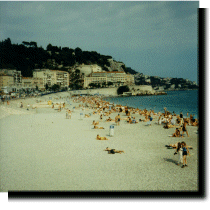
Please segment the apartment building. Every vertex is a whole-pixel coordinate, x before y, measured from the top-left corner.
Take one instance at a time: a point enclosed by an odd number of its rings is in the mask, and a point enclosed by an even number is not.
[[[13,76],[14,80],[14,86],[19,87],[23,86],[22,85],[22,76],[21,71],[6,69],[0,69],[0,74],[5,74]]]
[[[10,87],[14,85],[14,77],[10,75],[2,74],[0,74],[0,90],[2,90],[2,88],[6,87]]]
[[[68,88],[69,84],[69,73],[65,71],[54,70],[44,69],[39,70],[35,69],[33,72],[33,78],[38,78],[42,79],[40,86],[45,87],[46,84],[50,87],[54,85],[55,84],[59,85],[62,88]]]
[[[90,83],[96,83],[101,84],[105,82],[107,85],[109,81],[110,82],[114,83],[115,86],[118,86],[120,84],[124,85],[125,84],[130,85],[134,84],[134,76],[129,74],[127,74],[124,72],[95,72],[90,75],[91,76],[84,77],[84,88],[88,87]]]

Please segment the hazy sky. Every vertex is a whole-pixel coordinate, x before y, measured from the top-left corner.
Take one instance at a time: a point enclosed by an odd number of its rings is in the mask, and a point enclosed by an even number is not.
[[[124,62],[126,66],[146,75],[155,76],[185,78],[197,82],[197,9],[199,6],[199,1],[190,1],[186,2],[182,1],[173,2],[169,1],[157,1],[159,2],[142,1],[136,2],[126,1],[106,2],[102,1],[98,2],[92,1],[82,2],[78,1],[72,2],[71,1],[57,2],[52,1],[46,2],[34,1],[36,2],[12,2],[0,2],[0,39],[3,40],[9,37],[14,44],[20,44],[24,41],[36,41],[37,45],[45,48],[50,43],[57,46],[74,48],[78,47],[85,51],[96,51],[103,55],[111,55],[115,60]]]

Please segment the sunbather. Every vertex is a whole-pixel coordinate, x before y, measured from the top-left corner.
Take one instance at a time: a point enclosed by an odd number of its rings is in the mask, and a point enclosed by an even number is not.
[[[110,140],[105,137],[101,137],[100,138],[99,133],[96,138],[98,140]]]
[[[118,153],[122,154],[120,153],[126,153],[122,150],[119,150],[111,149],[107,147],[104,151],[108,151],[108,154],[113,154]]]
[[[94,124],[94,129],[105,129],[103,127],[99,127],[95,125]]]
[[[94,119],[92,124],[94,125],[98,125],[99,123],[99,121],[95,122],[95,121]]]

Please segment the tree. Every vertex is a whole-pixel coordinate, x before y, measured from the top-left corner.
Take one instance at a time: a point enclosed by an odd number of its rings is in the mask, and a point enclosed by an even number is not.
[[[80,70],[78,69],[76,69],[75,72],[76,74],[80,74]]]
[[[91,83],[88,85],[92,88],[96,87],[98,86],[94,83]]]
[[[47,51],[51,51],[53,46],[49,43],[47,46]]]
[[[125,86],[120,86],[117,90],[118,95],[123,94],[125,92],[130,92],[130,90],[128,86],[127,85]]]
[[[60,86],[56,84],[55,84],[50,88],[54,91],[61,89],[60,88]]]
[[[109,86],[113,85],[113,82],[108,82],[107,86],[108,85]]]
[[[30,45],[35,47],[36,49],[37,47],[37,43],[33,41],[32,42],[31,40]]]
[[[77,57],[78,56],[82,56],[83,52],[82,51],[78,46],[75,50],[75,56]]]
[[[45,87],[45,89],[48,90],[49,88],[48,84],[46,82]]]

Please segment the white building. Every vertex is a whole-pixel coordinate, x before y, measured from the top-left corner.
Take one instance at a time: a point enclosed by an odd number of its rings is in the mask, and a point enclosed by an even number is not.
[[[94,73],[93,73],[89,76],[84,77],[84,88],[88,87],[90,83],[94,83],[101,84],[105,83],[108,84],[108,82],[112,82],[115,86],[118,86],[120,84],[125,85],[123,84],[132,85],[134,84],[134,76],[129,74],[127,74],[124,72],[96,72]]]
[[[35,69],[33,72],[33,77],[36,78],[41,78],[42,80],[42,88],[45,87],[46,84],[50,87],[54,85],[55,84],[59,85],[62,88],[68,88],[69,84],[69,73],[65,71],[54,70],[44,69],[39,70]]]
[[[91,65],[87,65],[83,64],[78,66],[75,66],[74,70],[75,69],[76,71],[76,69],[80,70],[80,73],[84,73],[85,76],[89,76],[91,73],[100,72],[106,72],[104,71],[103,71],[101,67],[96,64]]]

